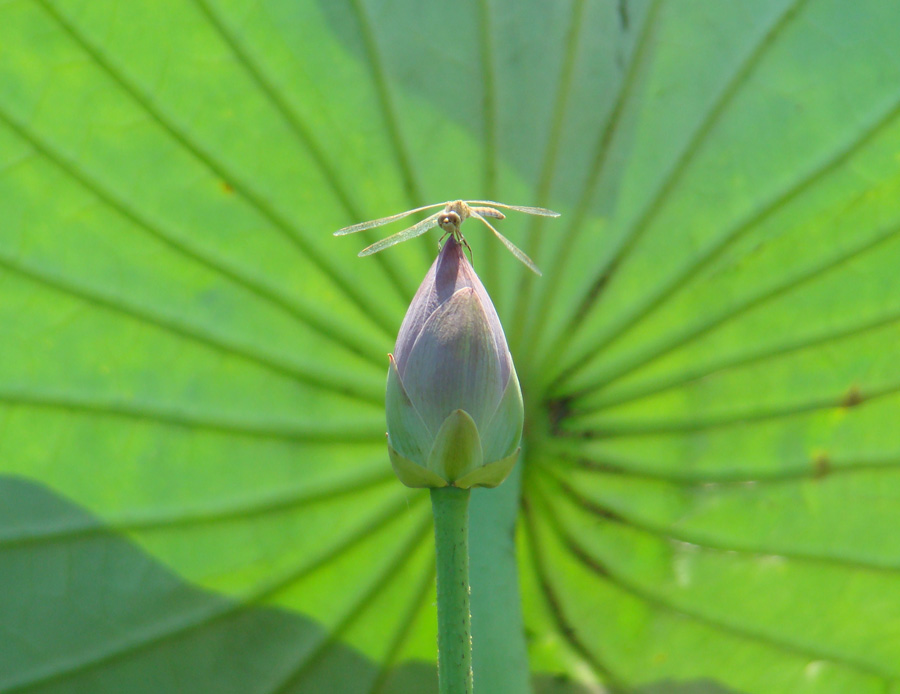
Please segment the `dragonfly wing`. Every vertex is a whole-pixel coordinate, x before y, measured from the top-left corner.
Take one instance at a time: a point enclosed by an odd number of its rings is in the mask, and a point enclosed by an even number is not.
[[[532,260],[522,251],[504,236],[492,225],[477,212],[473,212],[473,216],[481,220],[519,261],[521,262],[533,272],[539,276],[543,276],[541,272]]]
[[[560,213],[540,207],[518,206],[489,201],[465,201],[470,205],[480,205],[493,206],[539,216],[554,217],[560,216]]]
[[[417,208],[386,217],[356,224],[346,227],[334,232],[333,236],[341,236],[358,232],[385,225],[418,212],[436,207],[443,207],[447,203],[438,203]]]
[[[441,212],[432,215],[421,221],[415,225],[383,239],[373,244],[366,248],[358,254],[361,258],[378,252],[392,246],[421,235],[437,225]]]

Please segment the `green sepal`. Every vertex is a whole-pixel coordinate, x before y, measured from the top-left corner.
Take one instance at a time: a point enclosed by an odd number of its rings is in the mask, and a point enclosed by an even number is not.
[[[456,409],[445,419],[437,435],[428,458],[427,467],[436,474],[452,484],[457,479],[483,465],[483,453],[479,433],[475,422],[465,410]]]
[[[392,467],[396,475],[404,485],[414,488],[438,488],[448,486],[447,482],[432,471],[406,458],[397,452],[388,441],[388,448]]]
[[[433,434],[425,423],[413,404],[401,380],[393,355],[389,355],[389,368],[386,392],[386,413],[388,432],[395,450],[420,466],[425,466],[428,454],[432,447]]]
[[[511,369],[508,382],[497,408],[483,431],[482,443],[484,455],[484,459],[488,464],[506,459],[509,455],[519,447],[523,430],[524,414],[524,407],[520,387],[515,370],[511,363]]]
[[[505,458],[485,465],[468,473],[454,482],[453,486],[465,489],[476,487],[483,487],[494,488],[503,482],[511,472],[518,458],[521,448],[517,448],[512,454]]]

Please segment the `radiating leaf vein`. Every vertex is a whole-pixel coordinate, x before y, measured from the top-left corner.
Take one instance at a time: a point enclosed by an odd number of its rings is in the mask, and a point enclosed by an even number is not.
[[[230,281],[310,327],[321,335],[378,366],[383,368],[384,356],[374,354],[368,343],[332,321],[327,322],[308,307],[283,295],[251,275],[205,252],[190,242],[184,231],[166,228],[161,221],[153,219],[140,212],[137,205],[124,199],[77,163],[69,159],[32,129],[1,108],[0,119],[52,163],[117,213],[174,251],[225,279]]]
[[[766,630],[734,623],[676,602],[628,576],[612,564],[605,563],[596,557],[579,542],[571,531],[564,527],[544,496],[540,493],[542,515],[562,546],[566,547],[579,562],[596,574],[598,581],[611,583],[654,609],[680,615],[712,629],[744,639],[760,643],[780,651],[814,661],[828,661],[885,680],[893,679],[897,674],[878,665],[838,652],[833,652],[808,644],[801,644],[781,637]]]
[[[364,217],[361,209],[354,203],[335,167],[326,154],[309,125],[304,122],[297,110],[290,105],[257,61],[252,58],[248,50],[233,31],[229,29],[218,11],[206,0],[193,0],[232,51],[260,91],[279,113],[291,131],[313,159],[331,189],[351,220]],[[382,267],[401,299],[406,300],[414,293],[415,287],[410,284],[408,276],[400,272],[388,256],[379,256],[375,259]]]
[[[363,402],[379,405],[384,401],[381,388],[362,386],[359,378],[345,378],[327,374],[317,365],[301,365],[274,355],[265,353],[253,344],[243,344],[199,327],[188,321],[159,313],[150,308],[131,303],[119,296],[82,286],[69,279],[34,268],[0,253],[0,267],[26,278],[38,284],[104,309],[126,316],[138,322],[147,324],[166,332],[204,345],[222,353],[229,354],[256,364],[282,376],[331,392],[339,393]]]
[[[218,177],[229,182],[235,192],[246,200],[305,256],[325,274],[343,294],[367,314],[390,336],[394,331],[393,318],[383,311],[383,304],[374,300],[370,294],[361,290],[354,282],[340,274],[327,256],[316,250],[301,231],[253,186],[191,137],[161,106],[126,76],[125,72],[88,39],[60,10],[47,0],[36,0],[90,57],[101,68],[157,123],[188,151]]]

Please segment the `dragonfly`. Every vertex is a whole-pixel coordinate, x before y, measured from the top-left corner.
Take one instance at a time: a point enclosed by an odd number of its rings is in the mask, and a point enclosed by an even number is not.
[[[549,217],[559,217],[559,213],[540,207],[518,206],[489,201],[467,201],[457,200],[423,206],[390,216],[349,226],[334,232],[335,237],[359,232],[389,224],[419,212],[440,207],[443,208],[412,226],[374,243],[361,251],[359,257],[371,255],[408,240],[417,237],[438,226],[445,232],[443,238],[451,234],[461,243],[469,247],[460,231],[460,225],[469,217],[482,221],[515,257],[533,272],[540,276],[541,272],[530,258],[497,230],[486,218],[504,219],[505,215],[496,207],[533,215]]]

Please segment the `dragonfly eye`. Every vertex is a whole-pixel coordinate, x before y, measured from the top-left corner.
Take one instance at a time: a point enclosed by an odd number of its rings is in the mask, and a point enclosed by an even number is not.
[[[455,212],[451,211],[440,215],[438,219],[438,224],[445,232],[450,233],[458,232],[461,221],[460,216]]]

